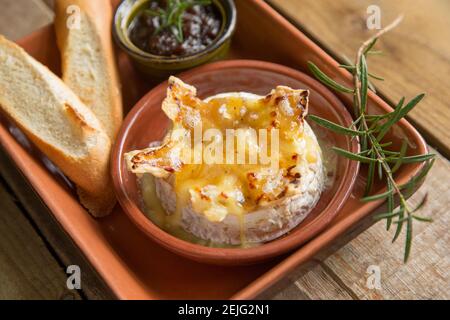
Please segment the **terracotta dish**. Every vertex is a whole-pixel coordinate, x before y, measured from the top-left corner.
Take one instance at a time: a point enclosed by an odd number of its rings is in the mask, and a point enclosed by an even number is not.
[[[57,173],[46,168],[39,154],[17,135],[17,130],[5,121],[0,124],[0,145],[24,177],[25,182],[10,172],[11,182],[29,183],[48,210],[48,214],[33,207],[29,212],[37,220],[50,227],[61,236],[67,234],[95,271],[117,297],[123,299],[251,299],[292,273],[301,265],[332,244],[337,247],[344,242],[336,240],[359,225],[361,220],[370,221],[370,215],[384,201],[360,202],[365,181],[365,166],[361,167],[351,195],[327,227],[293,252],[255,265],[229,267],[198,263],[171,252],[152,240],[132,223],[119,204],[109,217],[94,220],[79,203],[76,197]],[[307,73],[306,61],[312,61],[338,81],[351,86],[351,74],[338,67],[338,63],[311,40],[262,0],[235,1],[238,12],[237,28],[232,43],[230,54],[232,58],[265,60],[282,64]],[[19,44],[53,71],[60,75],[59,53],[55,44],[55,37],[52,24],[21,40]],[[142,78],[132,66],[129,57],[123,53],[119,53],[119,68],[123,86],[124,105],[126,112],[152,88],[153,84]],[[410,155],[427,152],[426,143],[410,123],[402,119],[395,131],[389,132],[387,139],[394,141],[393,148],[399,149],[405,138],[410,142]],[[403,184],[419,173],[423,166],[419,164],[407,164],[398,171],[396,178],[399,184]],[[392,111],[391,107],[375,94],[369,93],[369,112],[378,114]],[[20,201],[28,203],[30,198],[36,200],[35,196],[29,193],[25,194],[18,192]],[[341,101],[350,109],[351,95],[338,95]],[[376,181],[373,192],[381,192],[386,186]],[[66,252],[62,252],[64,263],[73,264],[79,262],[66,258]]]
[[[168,129],[169,121],[161,109],[161,104],[166,94],[167,84],[163,83],[152,90],[142,98],[127,116],[118,137],[112,156],[112,174],[117,196],[122,207],[131,220],[148,236],[166,248],[185,257],[201,262],[225,265],[234,265],[254,263],[282,254],[299,246],[324,229],[336,215],[350,194],[358,172],[358,163],[344,158],[337,158],[336,177],[331,187],[327,188],[322,195],[318,204],[304,221],[285,236],[253,248],[211,248],[181,240],[165,232],[149,220],[140,209],[142,202],[135,175],[128,170],[123,156],[125,152],[147,147],[149,142],[161,140]],[[197,88],[199,97],[205,98],[224,92],[247,92],[264,95],[279,84],[295,88],[311,90],[309,113],[318,115],[345,126],[351,126],[352,119],[345,107],[329,90],[315,80],[303,73],[280,65],[266,62],[249,60],[233,60],[209,64],[182,74],[181,79]],[[332,144],[354,152],[359,152],[358,140],[350,137],[329,132],[328,140],[333,140]]]

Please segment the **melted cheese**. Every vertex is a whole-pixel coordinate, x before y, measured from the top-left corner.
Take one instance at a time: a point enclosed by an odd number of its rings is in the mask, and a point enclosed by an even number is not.
[[[169,81],[168,95],[163,104],[163,110],[173,122],[173,128],[165,138],[161,147],[131,152],[126,156],[130,170],[140,173],[148,172],[159,178],[164,178],[171,182],[177,195],[177,209],[173,219],[179,219],[181,208],[191,205],[196,212],[201,212],[212,222],[222,221],[228,214],[237,214],[242,222],[245,214],[294,194],[301,183],[302,170],[310,163],[316,162],[321,155],[320,149],[311,130],[304,130],[304,118],[307,113],[308,91],[279,86],[265,97],[244,94],[220,95],[204,101],[196,97],[196,89],[173,77]],[[236,164],[236,158],[233,164],[226,164],[227,157],[224,138],[230,128],[251,135],[252,129],[257,130],[262,129],[267,130],[269,139],[267,155],[278,150],[271,150],[270,131],[276,129],[279,133],[279,156],[278,169],[258,163]],[[181,156],[185,152],[192,156],[200,143],[203,148],[223,146],[221,150],[224,161],[222,164],[190,163]],[[195,140],[195,127],[201,122],[202,134],[209,129],[215,129],[219,137],[207,141]],[[245,158],[249,161],[251,148],[259,157],[263,152],[255,140],[249,139],[247,143]],[[235,146],[237,141],[233,138]]]

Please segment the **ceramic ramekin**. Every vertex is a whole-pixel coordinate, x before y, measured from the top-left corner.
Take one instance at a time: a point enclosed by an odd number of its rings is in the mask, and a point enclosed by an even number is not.
[[[221,59],[225,57],[230,47],[231,39],[236,27],[237,14],[235,5],[233,0],[213,0],[213,4],[217,6],[222,16],[222,27],[219,35],[216,41],[204,50],[192,55],[177,57],[169,57],[154,55],[144,51],[133,44],[129,37],[129,26],[132,21],[141,7],[152,0],[124,0],[118,7],[115,14],[113,22],[113,35],[117,43],[132,59],[139,70],[143,73],[155,79],[162,79],[169,76],[205,63]]]
[[[359,163],[343,157],[337,157],[336,177],[331,186],[324,191],[317,205],[304,221],[284,236],[256,247],[248,248],[211,248],[181,240],[159,228],[141,210],[141,197],[135,174],[128,171],[124,158],[124,153],[147,147],[150,142],[160,140],[165,134],[170,122],[161,109],[161,102],[166,97],[167,83],[166,81],[146,94],[129,113],[119,133],[112,155],[111,170],[117,197],[124,211],[129,217],[147,236],[166,248],[184,257],[205,263],[224,265],[239,265],[255,263],[283,254],[298,247],[322,231],[331,222],[350,195],[359,170]],[[205,98],[219,93],[244,91],[264,95],[277,85],[287,85],[297,89],[306,88],[310,90],[310,113],[323,117],[347,127],[353,122],[351,116],[339,99],[320,83],[303,73],[281,65],[266,62],[250,60],[230,60],[205,65],[180,75],[182,80],[197,87],[200,98]],[[328,137],[335,145],[353,152],[359,152],[359,141],[351,137],[327,131]]]

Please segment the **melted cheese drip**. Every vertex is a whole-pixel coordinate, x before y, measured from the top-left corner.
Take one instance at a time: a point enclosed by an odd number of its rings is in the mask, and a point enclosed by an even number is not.
[[[194,210],[198,212],[203,212],[210,221],[222,221],[228,213],[238,215],[242,225],[244,221],[243,216],[246,212],[254,211],[258,206],[269,203],[286,194],[285,189],[287,185],[292,179],[285,179],[288,168],[294,168],[291,174],[295,175],[295,168],[305,159],[310,162],[317,162],[318,150],[317,142],[303,133],[303,123],[294,120],[276,108],[270,108],[264,99],[249,100],[238,97],[226,97],[213,99],[200,109],[203,123],[203,131],[212,128],[219,129],[225,137],[225,129],[241,129],[252,128],[257,130],[274,128],[274,122],[280,133],[280,146],[279,171],[274,172],[267,166],[256,164],[192,164],[184,165],[181,171],[175,171],[175,190],[180,199],[190,199]],[[225,148],[225,142],[223,142],[223,159],[226,159]],[[269,141],[267,154],[271,155],[270,143]],[[183,200],[178,205],[185,206],[187,202]],[[246,158],[248,162],[248,152]]]
[[[269,132],[275,128],[279,130],[279,170],[274,170],[267,165],[255,164],[183,164],[179,167],[170,168],[172,183],[177,195],[177,210],[171,219],[175,222],[180,221],[181,209],[190,204],[195,211],[203,213],[212,222],[222,221],[228,214],[236,215],[243,226],[245,214],[294,193],[293,185],[298,184],[301,178],[301,169],[309,163],[315,163],[320,155],[320,148],[314,138],[304,132],[304,117],[307,112],[307,91],[295,90],[285,87],[279,87],[263,98],[244,98],[240,96],[218,96],[206,102],[195,97],[195,92],[183,93],[178,84],[174,83],[169,91],[174,97],[171,109],[164,110],[173,121],[173,129],[181,129],[191,133],[191,141],[195,148],[193,124],[200,119],[203,132],[211,128],[219,130],[225,139],[227,129],[238,129],[245,130],[251,128],[257,130],[266,128]],[[165,139],[163,148],[173,142],[170,132]],[[143,155],[149,157],[159,153],[153,151]],[[271,142],[269,138],[267,155],[271,154],[270,146]],[[224,139],[223,144],[223,159],[226,159]],[[167,164],[168,161],[157,161],[153,162]],[[181,148],[194,148],[182,144]],[[246,151],[246,162],[249,157]],[[245,237],[242,231],[241,238]]]

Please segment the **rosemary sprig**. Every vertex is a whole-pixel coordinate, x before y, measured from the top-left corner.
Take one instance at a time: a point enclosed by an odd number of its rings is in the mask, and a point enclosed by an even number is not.
[[[404,141],[399,151],[393,151],[386,148],[392,144],[383,140],[388,132],[396,123],[407,115],[423,98],[425,94],[420,94],[405,105],[405,101],[403,97],[393,111],[382,115],[367,115],[368,90],[374,91],[373,87],[369,81],[369,77],[379,81],[383,79],[368,72],[367,55],[380,53],[373,49],[379,37],[396,27],[403,20],[401,15],[396,20],[363,43],[358,50],[354,66],[350,63],[339,66],[353,73],[354,88],[350,88],[338,83],[326,75],[313,62],[308,62],[308,66],[313,75],[320,81],[329,87],[340,92],[353,94],[355,120],[350,128],[346,128],[316,116],[308,116],[311,120],[322,126],[338,133],[360,138],[361,152],[355,153],[335,147],[334,150],[340,155],[359,162],[368,164],[368,176],[365,191],[365,196],[360,200],[365,201],[387,200],[387,212],[376,216],[375,220],[386,220],[386,227],[388,231],[392,224],[396,225],[396,230],[392,242],[398,238],[405,224],[406,230],[404,257],[404,263],[408,260],[410,254],[412,242],[413,221],[431,222],[431,219],[417,215],[416,212],[423,207],[427,199],[426,195],[417,207],[411,208],[406,200],[412,193],[416,185],[424,179],[434,163],[434,154],[429,154],[414,156],[406,156],[408,143]],[[413,178],[407,183],[403,185],[398,185],[394,178],[394,173],[405,163],[426,162],[425,166],[419,175]],[[385,192],[374,195],[370,195],[376,173],[378,178],[385,181],[387,188]],[[397,196],[399,207],[394,209],[395,196]]]
[[[159,18],[159,27],[155,30],[154,34],[156,35],[160,33],[161,31],[166,29],[170,30],[180,44],[184,41],[183,26],[183,16],[186,10],[194,6],[199,5],[210,5],[212,0],[167,0],[165,9],[158,8],[158,10],[147,9],[143,11],[144,14],[153,17]]]

